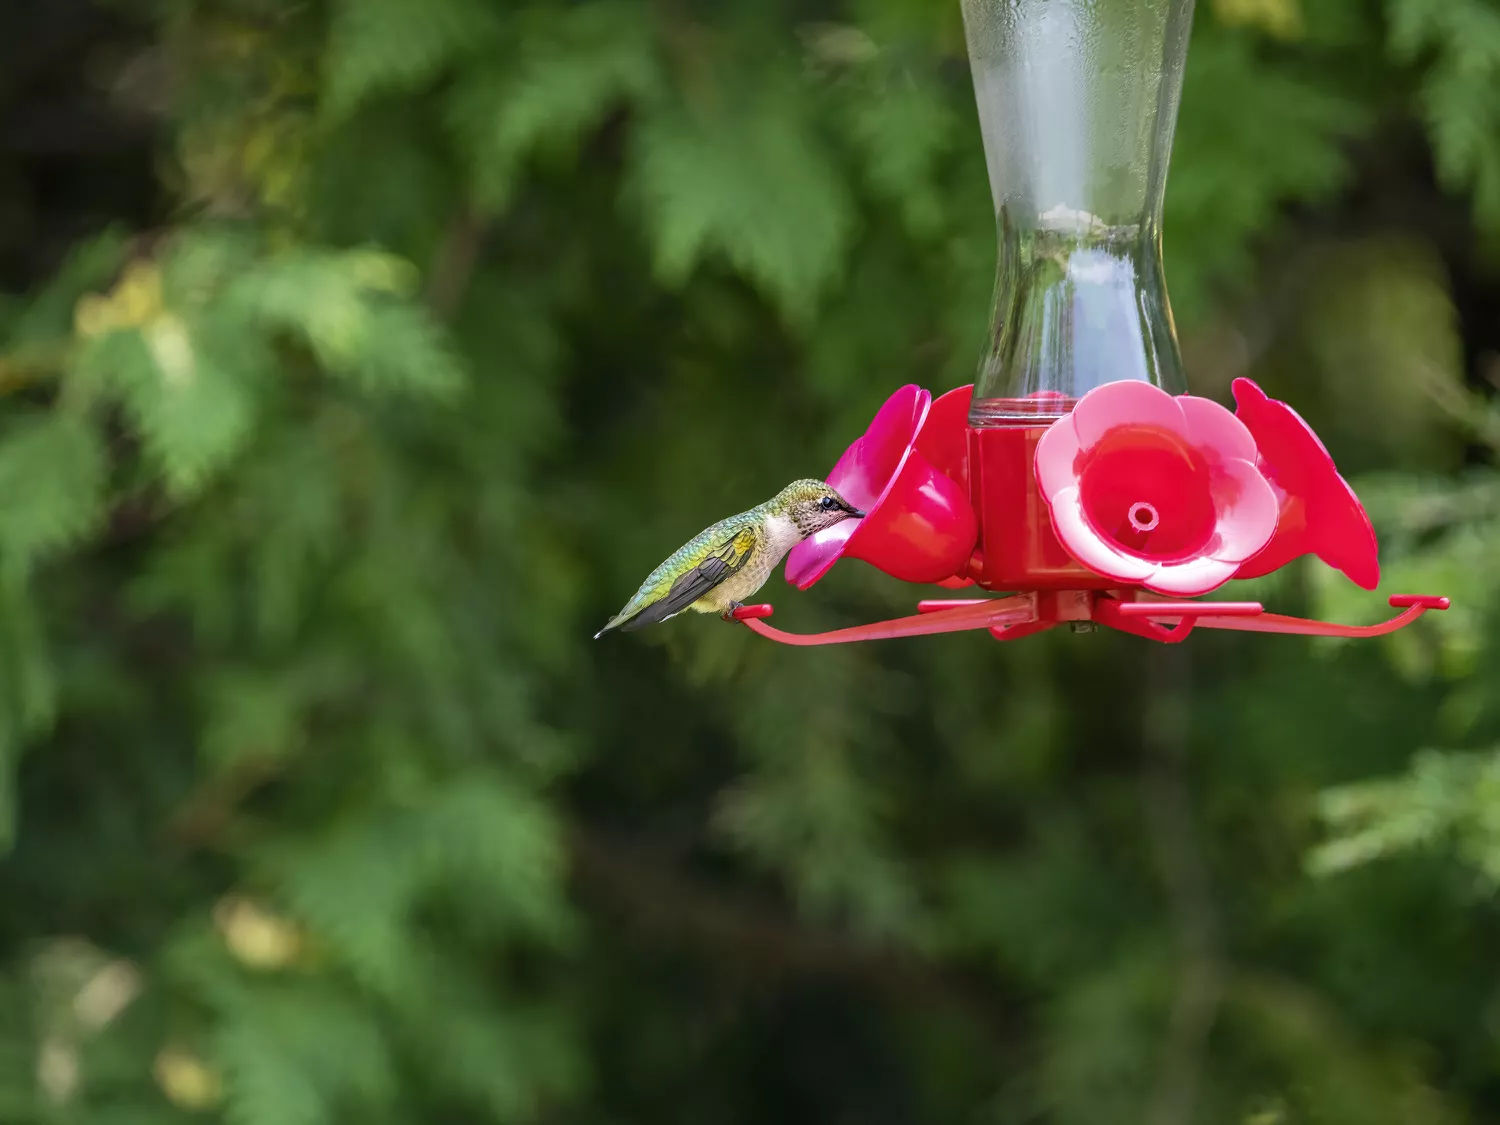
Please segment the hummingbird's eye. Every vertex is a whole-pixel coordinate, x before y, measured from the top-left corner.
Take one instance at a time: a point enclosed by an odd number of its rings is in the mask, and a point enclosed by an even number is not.
[[[831,511],[837,507],[838,503],[833,497],[825,496],[819,502],[821,508],[827,511]]]

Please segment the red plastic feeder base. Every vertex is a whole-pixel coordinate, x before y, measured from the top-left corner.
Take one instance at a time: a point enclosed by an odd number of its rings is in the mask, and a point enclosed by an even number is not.
[[[763,637],[788,645],[814,646],[988,629],[997,640],[1012,640],[1064,624],[1091,622],[1165,643],[1179,643],[1197,627],[1232,630],[1352,638],[1376,637],[1399,630],[1431,610],[1448,610],[1449,598],[1423,595],[1394,595],[1388,600],[1391,607],[1404,611],[1384,622],[1364,627],[1266,613],[1260,603],[1169,601],[1132,589],[1108,591],[1030,591],[999,598],[923,600],[916,615],[816,634],[787,633],[764,622],[774,611],[770,604],[744,606],[732,616]]]
[[[1147,382],[1125,379],[1100,384],[1073,402],[1052,404],[1014,425],[971,426],[973,386],[960,387],[937,398],[911,384],[892,395],[829,474],[829,484],[869,514],[812,535],[787,554],[786,578],[801,590],[811,587],[846,553],[904,581],[995,592],[999,596],[921,602],[914,616],[811,635],[790,634],[766,624],[770,605],[745,607],[735,615],[756,633],[788,645],[819,645],[986,629],[997,639],[1012,640],[1067,623],[1081,630],[1099,625],[1166,643],[1180,642],[1197,628],[1355,638],[1382,636],[1450,603],[1440,596],[1395,596],[1389,604],[1402,612],[1379,625],[1353,626],[1267,613],[1259,603],[1197,600],[1237,578],[1257,578],[1310,554],[1370,591],[1379,585],[1378,543],[1367,514],[1318,436],[1295,411],[1243,377],[1234,382],[1236,412],[1204,397],[1171,394]]]

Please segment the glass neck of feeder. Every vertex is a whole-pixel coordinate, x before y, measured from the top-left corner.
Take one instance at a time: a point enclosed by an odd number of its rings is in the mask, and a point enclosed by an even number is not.
[[[998,229],[998,266],[989,343],[978,372],[970,420],[975,426],[1058,418],[1095,385],[1125,379],[1144,380],[1175,394],[1186,390],[1161,259],[1161,212],[1194,0],[962,0],[965,28]]]

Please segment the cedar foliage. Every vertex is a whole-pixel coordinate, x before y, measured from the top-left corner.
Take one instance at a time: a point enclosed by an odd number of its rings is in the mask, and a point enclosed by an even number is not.
[[[1385,545],[1386,589],[1451,593],[1452,612],[1378,644],[1205,636],[1174,652],[1117,636],[1046,635],[1009,649],[977,636],[801,653],[698,619],[598,645],[587,638],[661,555],[704,523],[827,466],[893,387],[910,380],[940,391],[972,378],[993,280],[993,227],[956,3],[588,0],[135,0],[88,10],[109,49],[94,70],[157,182],[150,207],[80,156],[93,200],[66,257],[15,268],[0,327],[0,1087],[3,1125],[169,1123],[926,1121],[1434,1125],[1500,1114],[1500,914],[1500,649],[1493,576],[1500,558],[1500,418],[1486,383],[1500,205],[1500,9],[1490,0],[1202,0],[1166,207],[1168,271],[1196,391],[1218,395],[1243,371],[1303,408],[1358,479]],[[912,591],[850,563],[808,595],[768,587],[792,627],[814,630],[902,611]],[[1266,601],[1356,621],[1382,607],[1335,575],[1302,564],[1257,584]]]

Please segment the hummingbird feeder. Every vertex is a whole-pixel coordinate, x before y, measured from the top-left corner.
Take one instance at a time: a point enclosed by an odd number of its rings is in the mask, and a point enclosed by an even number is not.
[[[1243,377],[1232,384],[1236,410],[1188,393],[1164,279],[1161,251],[1162,206],[1194,0],[962,0],[965,30],[998,229],[999,257],[990,340],[975,383],[939,396],[911,384],[896,391],[832,469],[827,482],[867,516],[823,530],[791,550],[785,565],[788,582],[807,590],[842,557],[858,558],[906,582],[985,590],[1006,596],[919,601],[917,615],[818,634],[790,634],[766,624],[770,605],[743,606],[734,616],[764,637],[799,646],[984,629],[1007,641],[1067,622],[1080,629],[1098,624],[1156,640],[1178,643],[1196,627],[1346,637],[1382,636],[1449,602],[1446,598],[1405,594],[1388,598],[1401,613],[1378,625],[1350,626],[1267,613],[1259,602],[1193,601],[1233,580],[1260,577],[1310,553],[1367,590],[1379,585],[1377,541],[1368,517],[1317,435],[1295,411]]]

